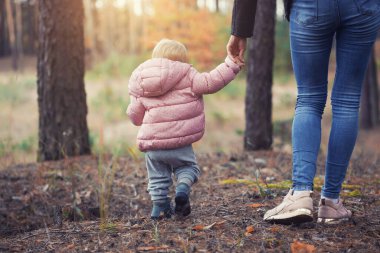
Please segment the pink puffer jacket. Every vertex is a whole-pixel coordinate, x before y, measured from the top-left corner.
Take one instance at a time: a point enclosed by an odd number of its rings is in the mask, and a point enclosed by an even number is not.
[[[162,58],[157,58],[151,59],[143,63],[133,72],[128,85],[131,98],[131,102],[126,112],[134,125],[141,126],[137,138],[138,147],[142,151],[162,149],[172,149],[181,147],[196,142],[203,136],[205,127],[205,119],[202,95],[214,93],[221,89],[234,79],[240,68],[228,56],[224,62],[209,73],[199,73],[189,64]]]

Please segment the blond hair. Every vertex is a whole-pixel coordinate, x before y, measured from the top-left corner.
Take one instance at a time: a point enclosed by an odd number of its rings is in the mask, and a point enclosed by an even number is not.
[[[187,62],[188,59],[187,54],[187,50],[185,46],[181,43],[177,41],[173,40],[165,39],[163,39],[157,43],[154,49],[153,48],[152,58],[166,58],[174,61]]]

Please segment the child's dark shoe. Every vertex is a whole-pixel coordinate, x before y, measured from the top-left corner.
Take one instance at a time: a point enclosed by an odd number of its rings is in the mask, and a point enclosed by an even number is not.
[[[184,216],[188,216],[191,212],[191,208],[189,198],[190,188],[187,184],[182,182],[183,183],[179,183],[176,188],[175,207],[175,212],[177,215]]]
[[[184,216],[188,216],[191,212],[191,208],[188,194],[187,194],[183,192],[178,192],[176,193],[175,202],[175,212],[177,215]]]
[[[169,197],[167,200],[159,201],[153,201],[153,206],[151,214],[151,219],[154,220],[158,220],[164,218],[171,218],[173,212],[172,209]]]

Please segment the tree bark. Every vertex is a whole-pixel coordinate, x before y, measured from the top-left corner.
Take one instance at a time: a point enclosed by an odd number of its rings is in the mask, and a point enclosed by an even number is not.
[[[38,70],[38,94],[39,116],[39,140],[38,161],[56,160],[71,156],[90,154],[90,148],[87,123],[86,117],[87,113],[86,96],[84,86],[84,29],[83,25],[84,17],[83,1],[73,0],[39,0],[39,21],[39,35]]]
[[[17,61],[17,68],[22,71],[23,69],[23,27],[22,23],[23,23],[22,15],[22,11],[21,2],[15,2],[15,6],[16,26],[15,37],[16,41],[15,43],[16,49],[17,55],[16,53]]]
[[[5,3],[6,10],[7,22],[9,36],[10,44],[12,59],[12,66],[14,70],[17,70],[18,68],[16,41],[15,28],[15,24],[14,20],[13,11],[11,0],[6,0]]]
[[[6,32],[6,21],[5,16],[6,18],[5,0],[0,0],[0,34],[2,34],[2,36],[0,36],[0,57],[3,56],[7,55],[8,45],[8,40]]]
[[[219,5],[219,0],[215,0],[215,9],[218,14],[220,10]]]
[[[275,40],[274,42],[275,25],[276,0],[259,0],[258,4],[253,38],[248,47],[247,76],[247,85],[245,105],[246,128],[245,132],[244,147],[247,150],[251,150],[270,149],[272,144],[272,92],[273,72],[274,52]]]
[[[366,129],[370,129],[374,127],[379,124],[379,94],[377,74],[377,67],[375,55],[375,49],[373,49],[363,85],[361,100],[360,120],[360,124],[361,128]]]

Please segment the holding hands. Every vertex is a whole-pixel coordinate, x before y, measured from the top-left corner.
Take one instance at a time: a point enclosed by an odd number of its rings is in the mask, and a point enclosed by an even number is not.
[[[247,40],[248,39],[239,37],[232,35],[231,36],[227,45],[227,53],[230,58],[234,60],[235,63],[242,67],[245,65],[244,56],[244,55],[246,48]]]

